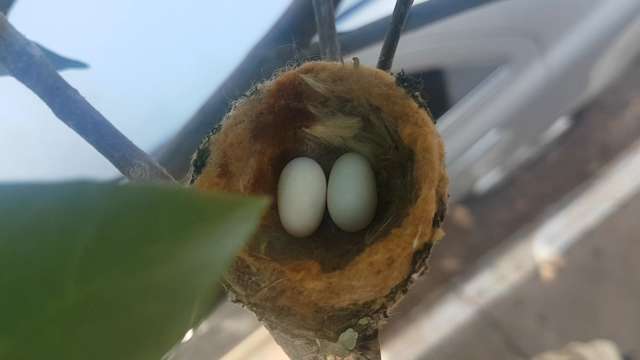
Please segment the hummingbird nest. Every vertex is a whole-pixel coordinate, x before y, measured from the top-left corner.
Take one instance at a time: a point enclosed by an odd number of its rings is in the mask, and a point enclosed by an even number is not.
[[[254,237],[236,258],[224,281],[235,300],[252,310],[292,358],[346,357],[352,354],[365,354],[368,347],[377,347],[377,333],[390,308],[402,298],[415,278],[423,273],[432,247],[443,235],[441,227],[446,209],[448,180],[444,165],[444,148],[431,116],[415,93],[415,89],[407,89],[405,78],[397,78],[383,71],[362,66],[328,62],[311,62],[281,73],[273,79],[258,85],[244,98],[236,102],[216,131],[204,141],[193,162],[191,182],[196,188],[263,195],[276,199],[279,175],[289,160],[302,156],[316,160],[327,174],[338,157],[347,152],[355,152],[367,157],[375,174],[378,202],[374,219],[365,229],[357,232],[342,232],[326,213],[319,228],[309,237],[295,238],[284,230],[278,217],[278,205],[275,201],[264,217]]]

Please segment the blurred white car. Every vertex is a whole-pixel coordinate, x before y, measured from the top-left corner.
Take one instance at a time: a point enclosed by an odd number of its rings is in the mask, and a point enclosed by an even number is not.
[[[482,194],[509,176],[517,167],[540,151],[571,125],[570,114],[600,91],[622,71],[640,50],[640,0],[500,0],[432,0],[416,2],[411,11],[405,32],[401,38],[392,71],[402,70],[422,78],[426,97],[445,140],[452,195],[456,199],[471,194]],[[346,59],[357,55],[364,64],[375,65],[394,2],[390,0],[360,1],[343,1],[338,10],[338,26]]]

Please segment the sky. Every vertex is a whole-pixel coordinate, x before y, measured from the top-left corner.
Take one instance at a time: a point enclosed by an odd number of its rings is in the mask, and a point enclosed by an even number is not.
[[[62,76],[123,133],[145,151],[151,151],[176,132],[232,70],[268,29],[289,4],[289,0],[249,1],[240,6],[238,0],[184,0],[180,1],[124,0],[99,1],[67,0],[46,1],[18,0],[9,17],[13,25],[29,38],[62,55],[89,63],[90,69],[63,71]],[[12,77],[0,77],[0,182],[65,180],[82,178],[107,179],[118,175],[117,171],[96,151],[57,119],[37,97]],[[355,16],[338,25],[341,30],[351,29],[392,12],[394,1],[373,0]]]
[[[61,54],[89,63],[90,69],[64,71],[62,76],[82,94],[118,128],[143,150],[150,151],[175,132],[224,79],[266,31],[288,5],[288,0],[253,1],[248,5],[238,6],[238,1],[230,0],[218,1],[188,0],[177,1],[127,0],[95,1],[73,0],[39,1],[35,0],[18,0],[9,18],[13,25],[29,38]],[[107,178],[117,175],[117,171],[97,152],[57,119],[39,99],[13,78],[0,76],[0,181],[34,181],[85,178]]]

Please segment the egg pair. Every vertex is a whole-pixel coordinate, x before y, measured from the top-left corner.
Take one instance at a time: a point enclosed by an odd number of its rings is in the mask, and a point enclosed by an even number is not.
[[[377,192],[374,172],[366,158],[359,154],[351,152],[340,156],[333,165],[327,182],[324,172],[319,164],[313,159],[306,157],[295,158],[286,165],[280,175],[278,186],[278,194],[277,205],[281,224],[290,235],[297,237],[306,237],[316,231],[322,221],[326,207],[333,222],[341,229],[348,232],[356,232],[367,227],[375,215],[377,203]]]

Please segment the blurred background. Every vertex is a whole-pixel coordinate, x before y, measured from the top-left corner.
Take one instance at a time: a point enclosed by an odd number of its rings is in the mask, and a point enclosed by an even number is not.
[[[435,250],[428,275],[419,281],[383,331],[383,353],[386,359],[525,359],[575,340],[611,339],[626,355],[640,359],[640,228],[640,142],[640,0],[432,0],[415,2],[396,55],[393,72],[403,70],[423,80],[424,93],[446,143],[452,200],[445,229],[448,235]],[[291,4],[290,0],[255,1],[242,6],[236,1],[134,1],[86,2],[74,0],[43,2],[19,0],[11,13],[11,22],[29,38],[57,52],[90,64],[90,69],[64,71],[63,76],[139,147],[154,153],[177,133]],[[0,181],[35,181],[80,178],[110,179],[118,175],[115,169],[79,137],[58,121],[41,101],[12,78],[0,76]],[[283,358],[251,314],[225,301],[204,325],[188,334],[172,357],[184,359]],[[336,15],[345,62],[357,55],[363,64],[375,65],[394,0],[341,0]],[[236,97],[230,91],[226,102]]]

